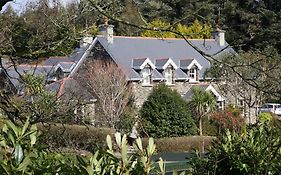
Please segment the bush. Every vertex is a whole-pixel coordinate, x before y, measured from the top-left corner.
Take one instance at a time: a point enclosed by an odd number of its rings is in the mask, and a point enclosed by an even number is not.
[[[203,123],[202,121],[203,128],[202,126],[203,131],[203,135],[206,136],[217,136],[219,135],[218,128],[218,124],[215,122],[206,118],[203,118]]]
[[[171,90],[171,89],[164,85],[160,85],[155,87],[154,87],[152,92],[149,96],[147,100],[143,105],[140,111],[141,119],[142,117],[142,122],[144,129],[150,136],[155,138],[164,137],[171,137],[191,135],[196,133],[196,126],[189,110],[188,109],[187,104],[176,91]]]
[[[62,154],[53,152],[48,152],[38,141],[40,136],[38,131],[36,125],[30,125],[29,119],[22,125],[15,124],[8,120],[0,131],[0,159],[1,157],[0,166],[0,174],[4,175],[17,174],[29,174],[44,175],[48,174],[87,175],[114,174],[118,174],[122,175],[131,174],[138,175],[149,174],[153,173],[158,174],[165,174],[165,168],[164,161],[160,158],[158,162],[158,167],[156,164],[151,158],[155,151],[155,145],[152,138],[149,139],[147,147],[143,147],[140,137],[137,139],[134,147],[136,151],[135,154],[129,154],[129,148],[126,135],[122,137],[120,133],[115,133],[115,143],[113,146],[113,141],[109,135],[106,137],[107,149],[98,149],[93,152],[93,155],[82,156],[78,155],[75,156]]]
[[[77,125],[68,125],[56,124],[48,125],[44,126],[40,124],[38,124],[38,128],[42,133],[41,142],[42,142],[48,145],[51,150],[70,151],[92,151],[96,146],[105,147],[106,144],[105,139],[107,135],[111,135],[115,132],[114,131],[113,129],[105,128],[96,128],[91,126],[85,127],[87,126]]]
[[[234,175],[239,174],[243,175],[250,174],[280,174],[281,164],[280,160],[281,158],[281,140],[280,131],[270,127],[269,123],[259,123],[249,127],[240,133],[236,132],[231,132],[227,129],[226,132],[213,147],[207,155],[207,156],[202,159],[198,158],[194,159],[191,164],[193,166],[193,170],[192,174],[198,174],[202,175],[207,174]]]
[[[209,150],[211,148],[212,144],[212,143],[216,138],[217,137],[203,136],[188,136],[184,137],[178,137],[164,138],[154,139],[156,145],[157,153],[179,152],[191,152],[195,150],[197,150],[201,151],[203,142],[204,144],[204,148],[205,150]],[[143,138],[143,142],[146,146],[148,142],[148,138]]]
[[[221,130],[228,129],[232,131],[240,131],[243,126],[245,126],[245,121],[242,117],[239,109],[232,106],[228,106],[225,110],[221,111],[215,112],[212,114],[211,119],[218,127],[218,131],[220,134]]]

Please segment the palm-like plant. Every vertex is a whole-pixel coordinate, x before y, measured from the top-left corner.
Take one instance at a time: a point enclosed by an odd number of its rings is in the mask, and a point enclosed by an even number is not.
[[[193,95],[191,100],[189,103],[192,110],[192,111],[197,118],[199,126],[199,135],[202,136],[202,121],[203,117],[207,115],[211,112],[216,108],[216,101],[214,96],[209,92],[202,90],[204,89],[198,88],[194,88],[192,89]]]

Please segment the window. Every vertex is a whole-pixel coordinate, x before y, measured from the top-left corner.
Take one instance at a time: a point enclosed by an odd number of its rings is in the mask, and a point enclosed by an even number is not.
[[[174,83],[173,80],[173,71],[174,73],[173,68],[170,64],[165,70],[164,72],[164,76],[166,80],[166,84],[168,85],[172,85]]]
[[[151,83],[151,67],[148,65],[146,65],[142,71],[142,76],[143,80],[142,84],[145,85],[150,85]]]
[[[199,74],[198,69],[195,65],[194,67],[189,70],[189,75],[190,81],[198,81],[198,72]]]

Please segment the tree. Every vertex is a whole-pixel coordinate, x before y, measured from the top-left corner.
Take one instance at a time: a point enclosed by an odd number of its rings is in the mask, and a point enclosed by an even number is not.
[[[180,24],[179,22],[176,26],[174,26],[167,22],[157,19],[147,24],[148,29],[149,28],[154,28],[160,30],[158,31],[150,30],[146,30],[141,33],[141,36],[148,37],[168,38],[182,38],[184,35],[186,38],[195,39],[206,39],[210,38],[211,34],[211,27],[207,24],[201,24],[197,19],[189,26]],[[169,31],[165,31],[166,30],[171,30]],[[165,30],[164,31],[160,31],[163,30]]]
[[[237,104],[239,100],[242,104],[237,105],[242,108],[243,115],[248,117],[249,123],[256,120],[252,117],[256,114],[256,110],[249,110],[260,106],[266,101],[272,99],[280,99],[280,88],[279,84],[281,83],[280,79],[281,73],[280,57],[278,53],[272,48],[267,49],[262,52],[257,51],[255,52],[252,51],[239,54],[241,55],[227,56],[219,59],[222,61],[215,63],[213,63],[211,68],[208,72],[207,75],[215,78],[218,82],[219,87],[221,92],[226,96],[230,97],[233,104]],[[231,67],[226,65],[234,65]]]
[[[162,32],[160,31],[146,30],[141,33],[141,36],[146,37],[150,37],[167,38],[175,38],[176,36],[176,34],[172,32],[166,31]],[[172,26],[168,23],[164,21],[162,21],[158,19],[153,21],[152,22],[147,24],[147,27],[150,28],[158,28],[159,30],[164,29],[169,29],[173,30]]]
[[[199,127],[199,135],[201,136],[203,135],[203,131],[202,124],[203,117],[206,117],[210,112],[214,110],[216,106],[216,102],[214,97],[211,93],[199,88],[193,88],[192,90],[193,94],[192,98],[189,102],[189,107],[192,112],[193,110],[193,113],[197,119]]]
[[[117,66],[114,62],[107,60],[94,60],[89,63],[87,68],[82,69],[80,73],[78,74],[77,81],[87,88],[89,92],[96,96],[97,100],[97,110],[100,111],[101,119],[107,126],[117,129],[117,125],[123,112],[129,101],[131,96],[131,89],[127,82],[127,78],[123,72],[123,70]]]
[[[16,87],[17,89],[6,87],[0,90],[0,110],[4,117],[14,122],[22,122],[29,118],[29,122],[34,123],[44,122],[45,123],[51,122],[66,123],[71,123],[75,122],[78,123],[82,123],[85,121],[85,117],[75,121],[74,111],[77,106],[82,106],[83,102],[77,98],[73,96],[67,99],[63,99],[63,95],[59,97],[57,96],[57,92],[52,92],[47,89],[46,86],[44,77],[40,76],[36,76],[32,74],[32,71],[22,74],[18,72],[19,76],[18,81],[20,82],[20,86]],[[9,81],[8,79],[3,81]]]
[[[196,130],[196,126],[193,119],[192,119],[190,111],[188,109],[187,104],[175,90],[172,90],[168,87],[164,85],[160,85],[155,87],[154,87],[146,102],[145,101],[140,111],[140,114],[144,131],[148,133],[151,137],[172,137],[190,135],[194,134]]]

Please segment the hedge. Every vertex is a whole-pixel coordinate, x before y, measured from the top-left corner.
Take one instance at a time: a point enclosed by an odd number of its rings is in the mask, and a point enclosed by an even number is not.
[[[97,146],[102,147],[106,147],[106,135],[113,135],[114,130],[109,128],[96,128],[91,126],[75,125],[67,125],[57,124],[47,125],[37,124],[38,128],[42,133],[42,142],[46,144],[51,150],[68,152],[72,152],[91,151],[97,147]]]
[[[179,137],[163,138],[155,139],[156,147],[158,153],[177,152],[191,152],[195,150],[203,151],[202,150],[202,146],[204,142],[204,151],[206,151],[211,148],[212,144],[212,143],[216,138],[217,137],[207,136],[186,136],[184,137]],[[143,140],[144,145],[147,145],[148,140],[149,139],[145,138]]]

